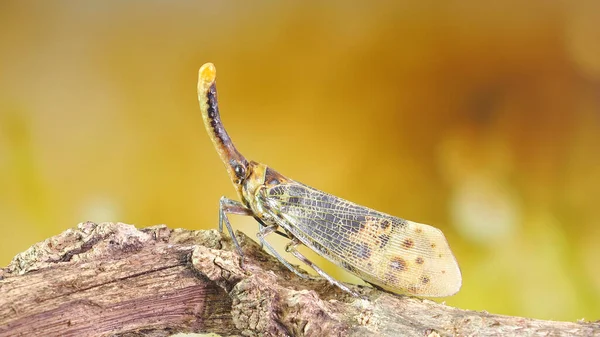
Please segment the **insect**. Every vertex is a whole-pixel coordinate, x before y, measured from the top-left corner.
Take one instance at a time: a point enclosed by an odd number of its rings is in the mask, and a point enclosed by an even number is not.
[[[351,202],[315,189],[286,177],[264,164],[248,160],[236,149],[222,123],[218,106],[216,84],[216,67],[209,62],[199,69],[198,96],[202,117],[208,133],[242,202],[220,197],[219,230],[223,232],[223,223],[227,227],[238,253],[243,255],[226,214],[234,214],[252,216],[259,222],[258,239],[277,259],[293,272],[306,279],[307,274],[299,271],[280,255],[265,239],[269,234],[277,233],[291,239],[285,249],[331,283],[352,294],[358,295],[348,287],[327,274],[298,251],[299,245],[305,245],[327,259],[373,285],[388,291],[430,297],[441,297],[453,295],[460,289],[462,281],[460,269],[442,232],[431,226],[398,218]]]

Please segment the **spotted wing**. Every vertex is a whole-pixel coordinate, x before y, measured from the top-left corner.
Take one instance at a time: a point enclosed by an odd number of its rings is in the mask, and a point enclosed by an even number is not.
[[[431,226],[409,221],[367,208],[296,182],[292,181],[276,185],[267,189],[264,202],[279,224],[290,232],[306,245],[334,263],[344,268],[368,282],[393,292],[406,292],[416,295],[432,297],[450,296],[460,289],[462,281],[458,265],[442,232],[438,229]]]

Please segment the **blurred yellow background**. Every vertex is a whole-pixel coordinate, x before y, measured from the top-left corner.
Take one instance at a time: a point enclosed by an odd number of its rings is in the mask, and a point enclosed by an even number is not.
[[[365,3],[350,6],[347,2],[279,2],[179,1],[3,1],[0,7],[0,266],[6,266],[15,254],[82,221],[121,221],[143,227],[164,223],[173,228],[216,228],[219,196],[237,198],[224,169],[205,132],[196,97],[197,70],[205,61],[216,64],[221,113],[231,136],[245,157],[266,163],[283,174],[324,191],[391,214],[438,227],[445,233],[463,271],[463,289],[445,302],[461,308],[548,319],[600,319],[600,231],[598,202],[600,195],[600,7],[596,1],[505,1],[495,4],[472,1]],[[234,226],[253,236],[257,227],[255,220],[232,216]],[[338,278],[357,281],[313,255],[313,259]]]

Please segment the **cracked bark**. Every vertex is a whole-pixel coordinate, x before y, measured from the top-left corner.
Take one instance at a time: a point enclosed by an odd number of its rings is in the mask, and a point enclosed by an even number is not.
[[[297,277],[260,248],[254,241],[238,233],[245,256],[243,269],[230,240],[216,231],[194,231],[157,226],[138,230],[131,225],[87,222],[35,245],[15,257],[8,267],[0,269],[0,336],[165,336],[178,332],[213,332],[221,335],[274,336],[494,336],[502,335],[577,336],[600,335],[600,323],[546,321],[463,310],[412,297],[395,295],[366,287],[355,287],[365,298],[355,298],[321,280],[304,280]]]

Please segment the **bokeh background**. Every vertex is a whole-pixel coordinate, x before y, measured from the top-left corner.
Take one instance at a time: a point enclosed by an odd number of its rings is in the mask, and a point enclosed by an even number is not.
[[[454,306],[497,313],[558,320],[600,319],[600,10],[597,1],[504,1],[496,3],[475,1],[349,2],[108,1],[1,1],[0,10],[0,266],[6,266],[14,255],[37,242],[86,220],[127,222],[142,227],[160,224],[193,229],[216,228],[219,196],[237,197],[203,127],[195,92],[198,67],[209,60],[217,66],[221,109],[226,127],[242,153],[306,184],[381,211],[442,228],[461,265],[464,281],[462,291],[444,301]],[[254,235],[257,226],[251,218],[231,217],[235,227]],[[335,276],[354,283],[359,281],[312,255]]]

